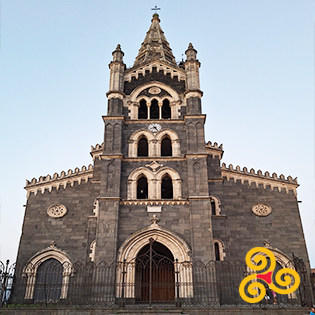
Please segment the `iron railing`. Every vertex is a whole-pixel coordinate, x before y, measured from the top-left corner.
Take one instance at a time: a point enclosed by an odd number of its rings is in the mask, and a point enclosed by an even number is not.
[[[31,265],[23,266],[15,265],[9,266],[8,260],[5,265],[0,262],[0,282],[1,286],[0,297],[1,306],[3,307],[21,304],[87,307],[151,307],[166,305],[176,307],[201,307],[240,306],[249,305],[239,295],[239,284],[250,272],[244,262],[211,261],[206,264],[200,261],[192,262],[185,262],[171,261],[169,257],[153,246],[153,241],[150,241],[149,246],[132,261],[115,262],[111,264],[103,262],[96,264],[92,262],[85,264],[79,262],[72,264],[61,264],[53,259],[39,266]],[[290,306],[311,306],[313,301],[310,280],[303,261],[294,256],[293,263],[300,276],[301,284],[294,294],[286,295],[278,295],[276,303],[272,307],[289,305]],[[265,299],[255,306],[266,306]]]

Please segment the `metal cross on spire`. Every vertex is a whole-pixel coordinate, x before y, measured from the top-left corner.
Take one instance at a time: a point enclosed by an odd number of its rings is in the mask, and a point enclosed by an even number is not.
[[[155,10],[155,14],[157,14],[157,10],[162,10],[159,8],[155,5],[155,7],[150,10]]]

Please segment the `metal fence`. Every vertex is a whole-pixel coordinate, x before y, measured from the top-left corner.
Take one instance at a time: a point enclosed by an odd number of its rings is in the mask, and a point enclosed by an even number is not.
[[[116,262],[109,264],[102,262],[98,264],[90,263],[85,264],[78,262],[71,265],[67,264],[61,264],[56,260],[50,259],[36,266],[23,266],[4,264],[0,262],[0,278],[1,284],[0,299],[2,308],[14,305],[51,305],[85,307],[135,307],[167,305],[171,307],[202,307],[235,306],[250,305],[243,301],[239,294],[239,284],[250,272],[244,262],[211,261],[207,263],[199,262],[184,262],[172,261],[167,257],[156,253],[152,248],[131,261]],[[264,306],[269,303],[275,306],[310,306],[312,302],[312,290],[309,275],[302,260],[294,257],[294,265],[300,276],[301,284],[294,294],[286,295],[277,295],[276,302],[264,299],[255,306]]]

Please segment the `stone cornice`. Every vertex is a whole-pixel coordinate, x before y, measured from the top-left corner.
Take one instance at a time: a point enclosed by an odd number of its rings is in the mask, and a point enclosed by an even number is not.
[[[286,180],[283,174],[278,177],[276,173],[273,173],[271,177],[268,171],[263,174],[261,170],[258,170],[256,174],[254,169],[252,169],[248,172],[247,168],[245,166],[242,171],[239,166],[236,166],[236,169],[233,169],[233,165],[230,164],[228,168],[227,168],[225,163],[223,163],[221,168],[222,176],[228,180],[232,179],[235,181],[240,180],[242,185],[246,180],[250,186],[252,182],[255,183],[257,187],[262,184],[265,190],[269,185],[272,191],[275,187],[280,193],[283,188],[288,194],[291,189],[296,197],[297,194],[296,189],[299,186],[297,182],[297,178],[294,179],[289,175]]]
[[[103,121],[105,122],[107,120],[123,120],[124,122],[125,118],[124,116],[102,116]]]
[[[185,115],[184,118],[185,123],[187,120],[188,119],[203,119],[203,123],[205,123],[206,116],[205,114],[202,114],[198,115]]]
[[[67,175],[63,170],[59,176],[57,172],[51,177],[50,175],[42,176],[37,180],[34,178],[30,181],[27,180],[25,188],[27,191],[27,198],[29,197],[30,193],[34,193],[36,196],[39,190],[43,195],[46,189],[50,192],[55,187],[58,191],[61,185],[65,190],[69,183],[72,188],[75,182],[76,182],[80,185],[84,180],[86,184],[89,179],[93,177],[93,166],[90,164],[87,169],[84,165],[80,171],[78,167],[73,171],[68,169]]]
[[[114,98],[124,99],[125,95],[123,92],[120,91],[116,91],[112,90],[114,91],[110,91],[106,93],[107,98],[109,99]]]
[[[204,153],[199,153],[201,154],[195,153],[197,154],[186,154],[185,157],[188,158],[207,158],[208,155]]]
[[[134,206],[143,205],[155,206],[164,205],[188,205],[190,201],[186,200],[177,200],[171,199],[169,200],[121,200],[120,204],[123,205],[130,205]]]

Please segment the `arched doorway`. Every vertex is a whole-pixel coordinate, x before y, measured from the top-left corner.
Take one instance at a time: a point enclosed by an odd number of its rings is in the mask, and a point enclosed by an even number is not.
[[[150,238],[147,245],[144,246],[139,252],[136,258],[135,283],[135,295],[137,303],[165,303],[174,302],[175,296],[175,281],[174,262],[174,258],[171,252],[167,247],[151,238]]]

